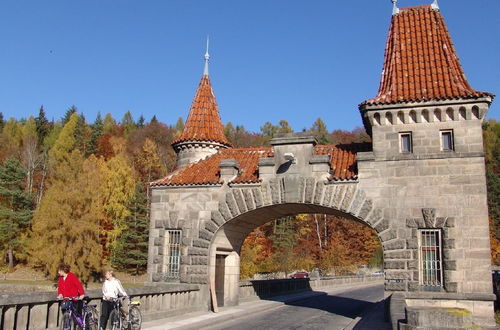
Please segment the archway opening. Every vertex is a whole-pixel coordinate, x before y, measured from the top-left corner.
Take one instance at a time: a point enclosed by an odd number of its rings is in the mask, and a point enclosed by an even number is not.
[[[241,280],[285,279],[294,276],[322,277],[380,273],[383,268],[383,251],[378,235],[367,223],[349,214],[333,208],[316,205],[287,203],[260,208],[240,215],[224,223],[215,234],[210,247],[210,275],[218,306],[238,305],[239,301],[239,285]]]

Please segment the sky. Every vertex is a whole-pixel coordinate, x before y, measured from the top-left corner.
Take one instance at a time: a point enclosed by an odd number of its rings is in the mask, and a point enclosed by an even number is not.
[[[195,92],[203,72],[206,37],[210,37],[210,76],[223,123],[242,125],[249,131],[258,132],[266,120],[275,124],[285,118],[296,131],[309,128],[318,117],[323,119],[329,130],[338,129],[351,130],[362,124],[357,105],[377,93],[392,10],[391,0],[210,0],[122,0],[118,1],[88,0],[2,0],[0,4],[0,110],[6,118],[36,116],[42,104],[49,119],[59,120],[73,104],[92,123],[99,111],[102,115],[110,113],[119,121],[130,110],[135,120],[142,114],[149,121],[154,114],[162,122],[171,125],[180,117],[186,118]],[[439,4],[469,82],[477,90],[500,94],[500,0],[439,0]],[[399,8],[429,3],[433,0],[399,0]],[[486,117],[500,120],[500,106],[496,100]]]

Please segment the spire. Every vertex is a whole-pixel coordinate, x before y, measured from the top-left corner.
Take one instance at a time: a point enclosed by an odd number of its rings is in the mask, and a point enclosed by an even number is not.
[[[209,75],[208,64],[210,56],[208,52],[209,46],[209,38],[207,35],[206,48],[206,52],[204,56],[205,62],[204,73],[202,74],[207,76]]]
[[[434,0],[432,4],[431,3],[431,8],[435,10],[439,10],[439,7],[438,0]]]
[[[375,98],[366,101],[360,105],[384,104],[406,102],[419,102],[431,100],[466,99],[474,99],[493,96],[489,93],[476,91],[469,84],[466,78],[440,11],[432,9],[434,4],[399,9],[399,14],[392,17],[385,53],[384,66],[378,94]]]
[[[181,143],[200,142],[207,144],[214,144],[225,147],[232,146],[224,134],[224,128],[220,116],[219,111],[208,73],[208,62],[209,58],[208,49],[209,41],[207,37],[207,48],[205,56],[205,65],[204,72],[196,92],[182,133],[179,138],[174,141],[171,145],[175,146]]]
[[[393,2],[393,7],[392,14],[393,16],[399,13],[399,8],[397,6],[397,1],[399,0],[391,0],[392,4]]]

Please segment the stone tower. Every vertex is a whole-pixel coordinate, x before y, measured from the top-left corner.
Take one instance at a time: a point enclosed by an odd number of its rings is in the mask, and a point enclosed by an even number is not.
[[[177,167],[203,159],[216,153],[220,149],[232,146],[225,136],[216,100],[211,84],[208,71],[208,65],[209,57],[207,44],[207,51],[205,55],[205,69],[192,103],[186,123],[183,131],[179,138],[174,141],[172,145],[177,154]]]
[[[495,95],[474,90],[467,81],[439,8],[435,0],[432,5],[404,8],[394,8],[386,46],[382,75],[377,96],[361,103],[359,107],[366,129],[372,137],[372,152],[357,155],[360,183],[370,196],[378,196],[375,203],[384,208],[384,217],[393,220],[404,243],[394,250],[384,249],[386,280],[385,291],[400,292],[407,306],[426,306],[426,296],[441,300],[441,306],[456,307],[468,299],[477,324],[492,324],[490,252],[488,214],[482,132],[482,122]]]

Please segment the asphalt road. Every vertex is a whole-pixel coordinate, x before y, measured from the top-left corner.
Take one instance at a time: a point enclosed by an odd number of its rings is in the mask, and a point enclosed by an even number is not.
[[[356,317],[361,316],[368,308],[373,308],[375,303],[383,298],[383,287],[382,285],[351,289],[345,292],[337,293],[305,299],[284,305],[278,308],[219,324],[201,328],[207,330],[220,330],[224,329],[253,330],[286,329],[326,329],[330,330],[343,329],[351,324]]]

